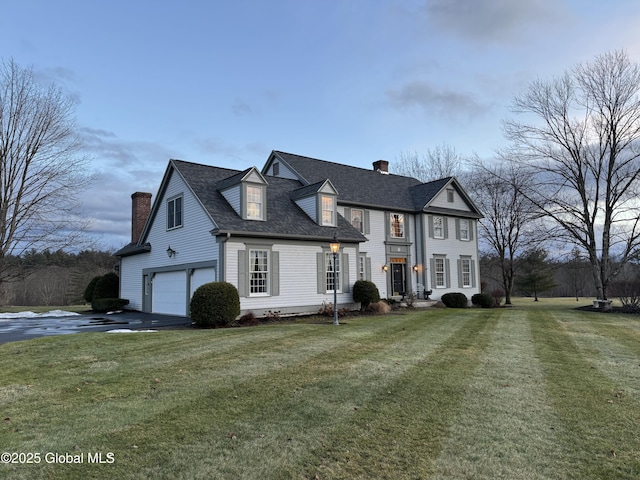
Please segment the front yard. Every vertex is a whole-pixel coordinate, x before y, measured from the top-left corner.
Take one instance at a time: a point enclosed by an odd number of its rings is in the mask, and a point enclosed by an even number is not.
[[[526,303],[512,309],[436,309],[383,317],[346,318],[338,328],[329,324],[277,324],[241,329],[181,330],[128,334],[75,334],[0,345],[0,444],[12,463],[0,465],[1,478],[134,478],[297,479],[378,478],[409,479],[636,478],[640,477],[640,319],[636,316],[579,312],[563,306],[543,307]]]

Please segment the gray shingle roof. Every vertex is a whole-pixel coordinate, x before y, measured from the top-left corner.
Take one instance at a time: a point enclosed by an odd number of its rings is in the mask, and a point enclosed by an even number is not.
[[[382,174],[376,171],[302,156],[274,150],[274,155],[291,170],[297,174],[301,182],[308,184],[314,184],[329,178],[338,192],[338,202],[342,205],[355,205],[403,211],[421,212],[426,205],[448,184],[452,182],[457,185],[457,181],[453,177],[449,177],[425,183],[414,178],[391,174]],[[448,213],[477,218],[482,216],[473,203],[460,187],[459,191],[468,203],[471,212],[449,210]]]
[[[339,241],[360,242],[367,240],[339,214],[337,228],[320,226],[301,210],[290,198],[291,193],[302,185],[299,181],[269,177],[267,187],[267,221],[243,220],[229,204],[219,190],[220,186],[228,186],[228,178],[243,172],[177,160],[171,160],[172,164],[184,179],[218,226],[220,233],[245,234],[251,236],[330,240],[336,231]]]

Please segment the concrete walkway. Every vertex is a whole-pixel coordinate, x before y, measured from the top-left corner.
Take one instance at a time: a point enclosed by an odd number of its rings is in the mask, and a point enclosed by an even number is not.
[[[191,325],[191,320],[187,317],[126,311],[122,313],[106,314],[97,314],[61,317],[46,317],[0,320],[0,343],[26,340],[46,336],[69,334],[84,332],[103,332],[116,329],[144,330],[149,329],[176,328],[185,327]]]

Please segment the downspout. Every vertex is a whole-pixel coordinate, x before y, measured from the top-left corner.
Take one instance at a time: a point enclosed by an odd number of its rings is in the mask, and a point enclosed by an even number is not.
[[[226,257],[226,242],[231,238],[231,234],[227,232],[225,238],[218,237],[219,241],[219,257],[220,261],[218,262],[219,268],[218,277],[218,281],[226,281],[227,260]]]

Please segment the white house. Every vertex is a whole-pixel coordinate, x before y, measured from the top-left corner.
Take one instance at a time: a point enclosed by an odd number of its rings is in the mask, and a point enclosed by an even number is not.
[[[116,253],[120,260],[120,297],[130,299],[129,308],[150,312],[187,315],[191,296],[198,286],[210,281],[227,281],[239,289],[242,312],[252,311],[259,316],[275,311],[282,313],[316,313],[323,303],[331,303],[336,288],[339,307],[356,308],[351,293],[352,284],[360,278],[375,282],[383,298],[400,298],[411,292],[437,299],[446,292],[461,291],[469,297],[479,291],[477,220],[483,217],[454,176],[424,184],[413,178],[388,174],[388,162],[379,161],[369,170],[273,150],[261,172],[255,167],[239,171],[175,160],[170,161],[153,205],[150,194],[138,192],[132,195],[132,242]],[[341,245],[335,264],[328,245],[335,236]],[[338,280],[333,283],[334,267]]]

